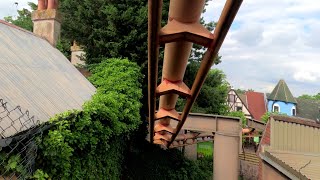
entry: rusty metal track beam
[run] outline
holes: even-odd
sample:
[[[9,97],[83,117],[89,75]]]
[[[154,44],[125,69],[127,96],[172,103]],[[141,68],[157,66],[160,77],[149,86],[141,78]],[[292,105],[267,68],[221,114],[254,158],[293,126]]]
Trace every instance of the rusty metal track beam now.
[[[206,47],[210,47],[209,46],[213,39],[213,36],[210,31],[206,29],[203,25],[198,22],[192,23],[184,23],[174,20],[170,21],[169,21],[167,25],[163,27],[160,31],[160,44],[162,44],[179,41],[182,40],[192,42]]]
[[[213,141],[214,135],[211,133],[200,133],[192,132],[194,133],[179,134],[172,144],[171,144],[170,148],[176,147],[180,147],[188,145],[191,145],[196,143],[201,142]],[[167,145],[170,138],[166,135],[163,136],[159,134],[156,134],[155,137],[154,142],[157,144],[164,145],[162,146],[168,147]]]
[[[148,0],[148,77],[148,94],[149,116],[149,126],[150,138],[150,142],[153,143],[154,128],[154,124],[156,105],[156,93],[158,73],[158,67],[159,45],[159,36],[161,25],[162,4],[162,0]]]
[[[217,25],[214,31],[214,38],[212,42],[204,56],[200,66],[200,68],[197,74],[191,90],[191,97],[187,99],[187,102],[185,106],[181,116],[181,120],[178,124],[173,134],[171,139],[167,145],[168,148],[173,142],[177,136],[181,129],[198,95],[207,75],[213,64],[214,60],[217,55],[222,44],[231,25],[240,7],[243,0],[227,0]]]

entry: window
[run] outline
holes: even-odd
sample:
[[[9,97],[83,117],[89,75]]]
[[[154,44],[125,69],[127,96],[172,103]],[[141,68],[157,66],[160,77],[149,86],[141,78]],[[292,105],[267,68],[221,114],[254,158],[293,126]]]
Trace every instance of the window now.
[[[292,116],[296,116],[296,108],[294,107],[292,107]]]
[[[229,94],[228,97],[228,102],[233,102],[234,104],[235,100],[235,95],[233,94]]]
[[[273,107],[273,112],[280,112],[280,106],[278,104],[274,104]]]
[[[242,107],[238,106],[236,107],[236,111],[242,111]]]

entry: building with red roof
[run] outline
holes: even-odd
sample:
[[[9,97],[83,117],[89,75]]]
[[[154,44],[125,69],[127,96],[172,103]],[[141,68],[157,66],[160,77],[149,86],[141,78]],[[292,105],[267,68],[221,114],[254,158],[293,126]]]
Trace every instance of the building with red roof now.
[[[265,96],[264,93],[249,91],[245,93],[247,101],[247,106],[253,118],[253,119],[260,120],[262,116],[263,115],[267,112]]]

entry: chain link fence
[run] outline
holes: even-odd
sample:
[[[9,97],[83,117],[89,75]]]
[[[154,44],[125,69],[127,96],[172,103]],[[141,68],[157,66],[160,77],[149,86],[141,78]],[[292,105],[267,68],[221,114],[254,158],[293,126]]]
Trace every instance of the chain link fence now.
[[[31,176],[34,170],[34,164],[37,153],[37,138],[42,136],[43,131],[45,126],[40,126],[40,121],[35,118],[35,116],[31,116],[28,110],[24,110],[19,106],[12,107],[9,103],[5,102],[6,101],[0,98],[0,179],[25,179]]]

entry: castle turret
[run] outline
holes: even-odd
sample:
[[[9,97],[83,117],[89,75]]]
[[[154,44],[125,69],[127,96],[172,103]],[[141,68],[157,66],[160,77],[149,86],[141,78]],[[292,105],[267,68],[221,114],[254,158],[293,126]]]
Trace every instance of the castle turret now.
[[[296,108],[297,102],[290,91],[286,83],[283,79],[281,79],[268,97],[268,111],[271,112],[277,112],[282,114],[286,114],[290,116],[295,116],[296,114]]]

